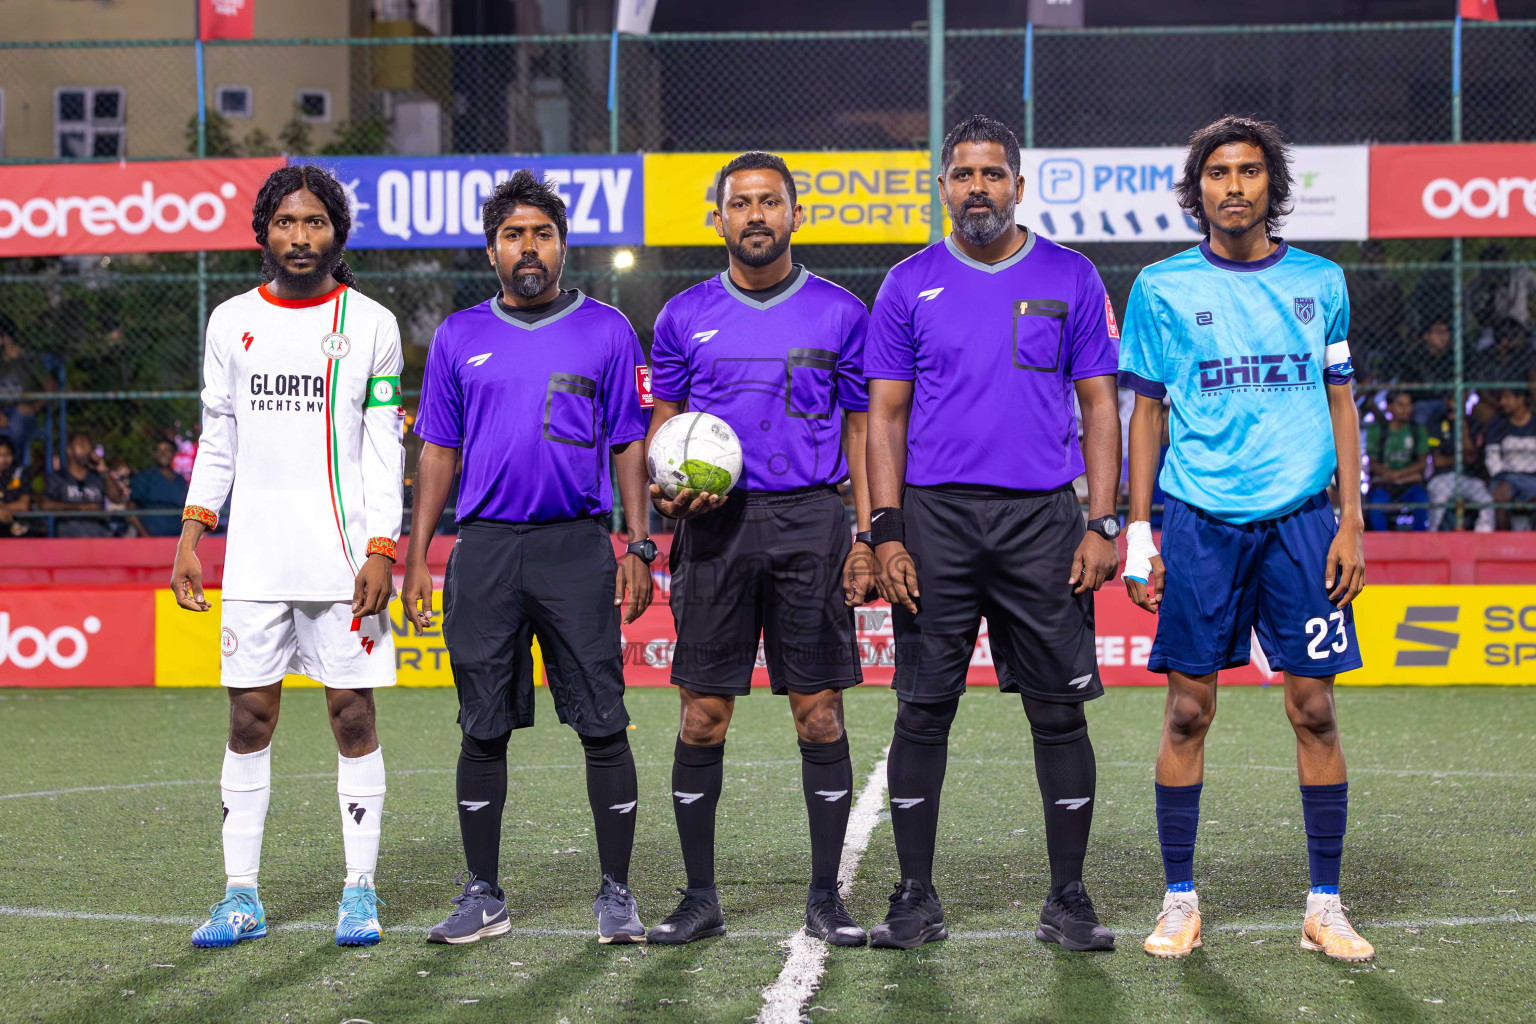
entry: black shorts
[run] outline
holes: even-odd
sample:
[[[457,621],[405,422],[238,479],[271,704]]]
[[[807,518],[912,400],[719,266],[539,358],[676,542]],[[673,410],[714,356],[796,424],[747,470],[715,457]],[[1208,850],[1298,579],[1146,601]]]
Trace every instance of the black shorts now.
[[[462,525],[448,563],[444,587],[443,633],[460,702],[459,724],[466,735],[488,740],[534,724],[534,685],[531,641],[537,637],[550,691],[560,720],[584,736],[606,736],[623,730],[630,722],[625,708],[619,608],[613,602],[617,566],[605,522],[593,519],[547,524],[513,524],[478,520]]]
[[[917,567],[919,598],[915,615],[898,606],[893,609],[896,662],[893,685],[902,699],[923,702],[941,701],[963,693],[982,615],[987,619],[992,653],[1001,689],[1052,702],[1080,702],[1103,694],[1096,659],[1093,593],[1073,594],[1069,582],[1073,557],[1087,527],[1072,489],[1024,496],[973,488],[906,487],[903,502],[907,547]]]
[[[671,604],[677,635],[670,681],[700,693],[735,696],[749,693],[761,635],[772,692],[810,693],[850,687],[862,681],[853,610],[845,605],[840,577],[852,543],[841,500],[833,487],[777,493],[732,493],[722,508],[679,524],[671,555]]]

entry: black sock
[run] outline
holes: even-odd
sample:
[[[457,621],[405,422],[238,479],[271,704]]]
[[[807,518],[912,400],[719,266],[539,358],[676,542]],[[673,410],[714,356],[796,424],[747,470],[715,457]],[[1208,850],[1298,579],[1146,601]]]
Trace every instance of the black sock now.
[[[851,807],[852,769],[848,741],[845,735],[832,742],[821,744],[799,740],[802,762],[802,783],[808,814],[812,856],[811,889],[836,892],[838,871]]]
[[[1051,871],[1051,886],[1053,893],[1072,881],[1081,881],[1096,794],[1096,762],[1081,704],[1050,703],[1024,698],[1024,704],[1032,726],[1036,772],[1043,802],[1047,847]]]
[[[487,882],[500,898],[501,892],[497,885],[502,819],[507,790],[507,749],[509,734],[485,741],[464,734],[458,763],[456,788],[459,821],[467,868],[477,879]]]
[[[958,708],[958,698],[936,703],[916,703],[900,700],[887,768],[894,839],[903,880],[913,880],[931,888],[940,794],[946,770],[949,727]]]
[[[679,737],[676,743],[672,778],[674,807],[689,889],[709,888],[715,885],[714,862],[715,814],[723,783],[723,742],[711,745],[689,745]]]
[[[585,753],[588,797],[593,813],[601,873],[626,886],[634,842],[638,790],[634,759],[625,730],[606,737],[580,737]]]

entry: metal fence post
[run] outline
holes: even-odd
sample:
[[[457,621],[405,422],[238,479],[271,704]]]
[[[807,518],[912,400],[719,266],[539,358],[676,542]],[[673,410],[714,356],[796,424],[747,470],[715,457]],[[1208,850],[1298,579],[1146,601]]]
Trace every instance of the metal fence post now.
[[[609,74],[607,105],[609,120],[609,153],[617,153],[619,144],[618,78],[619,70],[619,34],[616,26],[610,37]]]
[[[1023,76],[1024,136],[1024,147],[1031,150],[1034,146],[1033,68],[1033,53],[1034,35],[1032,22],[1027,22],[1025,29]]]
[[[1465,468],[1463,464],[1464,455],[1465,407],[1464,371],[1465,317],[1463,288],[1464,260],[1463,238],[1459,236],[1452,239],[1452,278],[1453,294],[1452,309],[1454,400],[1453,413],[1456,481],[1455,494],[1455,529],[1460,530],[1464,527],[1464,498],[1462,494]],[[1453,29],[1453,53],[1451,107],[1451,125],[1452,143],[1462,143],[1462,18],[1458,12]]]
[[[940,172],[940,155],[944,134],[944,0],[929,0],[929,146],[931,171],[930,190],[930,242],[939,241],[943,236],[943,202],[936,179]]]

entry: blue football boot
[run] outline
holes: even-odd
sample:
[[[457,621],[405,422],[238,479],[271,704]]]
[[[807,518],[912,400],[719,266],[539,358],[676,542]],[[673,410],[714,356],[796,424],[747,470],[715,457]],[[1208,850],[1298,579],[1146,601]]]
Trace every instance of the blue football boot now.
[[[360,946],[377,944],[382,938],[382,930],[377,918],[377,907],[384,905],[370,885],[346,887],[338,904],[338,920],[335,937],[336,946]]]
[[[194,931],[191,942],[195,948],[220,948],[232,946],[244,940],[265,937],[267,933],[264,910],[255,889],[228,889],[223,899],[211,908],[209,920]]]

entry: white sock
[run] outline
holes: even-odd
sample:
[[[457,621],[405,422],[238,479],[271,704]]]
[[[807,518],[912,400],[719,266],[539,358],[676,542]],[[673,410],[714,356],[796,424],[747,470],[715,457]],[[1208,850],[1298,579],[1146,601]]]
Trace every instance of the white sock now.
[[[265,818],[270,800],[270,757],[271,745],[259,751],[242,755],[226,748],[221,777],[221,796],[224,814],[222,830],[224,859],[228,888],[256,888]]]
[[[377,862],[386,779],[381,747],[361,757],[349,758],[338,754],[338,792],[341,814],[348,886],[371,885]]]

